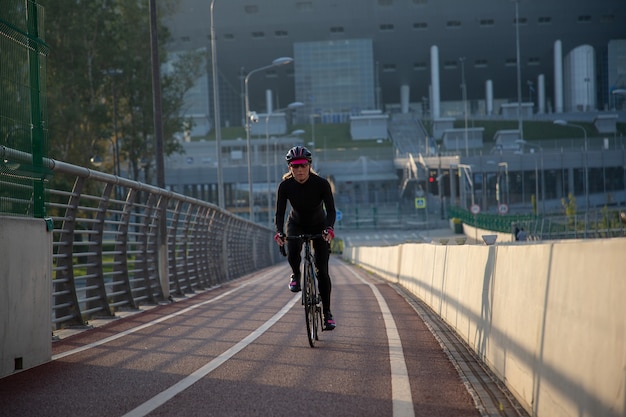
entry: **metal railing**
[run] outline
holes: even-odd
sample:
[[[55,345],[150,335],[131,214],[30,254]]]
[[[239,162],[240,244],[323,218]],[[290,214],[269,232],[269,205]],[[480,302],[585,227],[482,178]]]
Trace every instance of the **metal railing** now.
[[[54,184],[67,184],[65,189],[59,185],[46,189],[46,208],[47,222],[53,233],[52,328],[85,325],[90,318],[112,316],[120,309],[135,309],[142,304],[155,303],[170,298],[171,294],[182,295],[217,285],[278,262],[280,257],[272,238],[272,230],[234,215],[212,204],[149,185],[50,159],[44,159],[45,168],[54,174]],[[18,159],[29,159],[29,155],[2,146],[0,153]],[[166,219],[166,243],[164,251],[158,235],[159,223],[164,215]]]
[[[591,239],[596,238],[626,237],[626,225],[621,215],[625,210],[618,208],[608,208],[596,209],[581,213],[565,215],[536,216],[531,214],[523,215],[505,215],[481,214],[475,215],[468,211],[461,208],[451,206],[449,210],[449,215],[459,219],[464,223],[481,229],[490,230],[495,232],[512,233],[516,226],[527,231],[529,240]]]

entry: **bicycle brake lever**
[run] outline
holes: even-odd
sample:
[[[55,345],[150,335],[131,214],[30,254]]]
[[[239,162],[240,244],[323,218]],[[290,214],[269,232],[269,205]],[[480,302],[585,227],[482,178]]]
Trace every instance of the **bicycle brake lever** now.
[[[279,246],[279,250],[282,255],[286,257],[287,256],[284,245],[283,246]]]

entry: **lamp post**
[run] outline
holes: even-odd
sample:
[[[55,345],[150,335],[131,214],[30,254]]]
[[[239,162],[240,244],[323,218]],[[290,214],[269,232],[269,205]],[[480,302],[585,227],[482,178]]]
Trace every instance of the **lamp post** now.
[[[315,119],[319,117],[321,121],[321,114],[311,114],[310,116],[311,122],[312,142],[312,147],[311,152],[315,152],[316,143],[315,130]],[[316,157],[316,161],[320,158]]]
[[[498,168],[503,167],[504,167],[505,173],[505,186],[506,198],[504,199],[505,203],[505,204],[509,205],[509,182],[508,163],[506,162],[499,162],[498,164]],[[497,182],[498,188],[499,186],[499,178]],[[500,190],[498,190],[497,195],[499,198],[499,194],[498,196]],[[500,202],[500,199],[498,198],[498,202]],[[500,169],[498,169],[498,172],[500,172]]]
[[[475,202],[474,191],[474,186],[472,176],[473,178],[472,167],[473,166],[466,164],[458,164],[458,167],[460,172],[462,171],[465,176],[470,187],[471,197],[471,206],[474,206]],[[467,207],[467,202],[465,198],[464,200],[464,205],[466,209]]]
[[[464,120],[465,126],[464,131],[464,135],[466,151],[466,156],[467,158],[469,153],[468,146],[468,123],[467,100],[467,92],[465,78],[465,74],[464,67],[465,57],[461,57],[459,60],[461,64],[462,85],[461,83],[463,104],[464,108]]]
[[[612,108],[614,112],[616,109],[616,97],[619,96],[626,96],[626,89],[622,88],[618,88],[611,91],[611,93],[613,104]]]
[[[248,180],[249,204],[249,211],[250,221],[254,222],[254,201],[253,194],[252,171],[251,153],[250,132],[250,124],[252,115],[249,108],[249,99],[248,86],[250,77],[255,73],[274,67],[288,64],[293,62],[293,58],[288,57],[276,58],[270,65],[269,65],[254,69],[247,74],[244,80],[245,117],[246,142],[247,152]],[[254,121],[257,122],[258,118]]]
[[[587,134],[586,129],[582,126],[577,124],[573,124],[561,119],[556,119],[553,123],[557,125],[564,126],[568,126],[578,128],[582,130],[584,135],[584,141],[585,159],[584,163],[585,181],[586,210],[588,213],[590,203],[589,196],[589,189],[588,166],[588,145]]]
[[[516,59],[517,81],[517,109],[518,125],[518,129],[520,133],[520,138],[523,139],[524,138],[523,131],[523,126],[521,112],[521,67],[519,27],[519,0],[513,0],[515,3],[515,18],[516,40]]]
[[[268,219],[268,226],[271,227],[272,223],[271,214],[270,216],[272,206],[271,201],[271,192],[270,187],[271,183],[270,178],[270,168],[269,135],[269,120],[271,115],[275,113],[279,113],[284,111],[291,110],[304,106],[304,103],[300,102],[291,102],[287,107],[269,112],[266,115],[265,121],[266,127],[266,168],[267,190]]]
[[[214,20],[214,6],[215,0],[211,0],[210,9],[210,18],[212,66],[213,99],[214,113],[214,122],[216,141],[217,174],[218,190],[218,206],[223,209],[225,207],[224,194],[224,188],[222,164],[221,151],[221,122],[220,115],[219,92],[219,84],[217,70],[217,65]]]
[[[114,175],[120,176],[121,174],[119,155],[118,131],[117,118],[117,99],[114,76],[115,77],[123,74],[123,70],[114,68],[103,71],[106,75],[110,77],[111,87],[112,103],[113,107],[112,112],[112,116],[114,135],[114,141],[112,141],[114,149]]]
[[[111,138],[107,137],[101,139],[106,139],[110,141],[112,146],[113,154],[113,175],[120,176],[119,167],[119,156],[115,145],[115,141]],[[95,153],[90,159],[90,161],[94,166],[99,167],[103,164],[103,158],[96,153]],[[92,142],[92,150],[95,143],[98,139],[94,139]]]
[[[581,129],[583,131],[584,135],[584,146],[585,152],[588,150],[587,135],[586,129],[582,126],[577,124],[573,124],[561,119],[558,119],[553,122],[556,125],[565,126],[569,126]]]
[[[117,146],[117,140],[114,141],[111,137],[105,137],[99,139],[105,139],[111,143],[113,158],[113,175],[117,176],[121,176],[120,169],[119,154]],[[90,158],[90,162],[96,167],[100,167],[103,163],[103,158],[94,152],[93,156]],[[114,185],[113,191],[115,200],[120,200],[120,191],[118,185]],[[97,138],[92,140],[91,146],[93,151],[95,142],[98,140],[100,140]]]

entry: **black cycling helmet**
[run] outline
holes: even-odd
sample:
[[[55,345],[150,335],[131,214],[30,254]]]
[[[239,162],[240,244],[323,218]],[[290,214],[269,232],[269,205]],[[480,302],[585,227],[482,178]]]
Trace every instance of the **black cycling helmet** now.
[[[310,151],[306,147],[300,146],[295,146],[288,151],[285,157],[285,159],[289,165],[292,161],[301,160],[305,160],[311,164],[312,159],[312,155]]]

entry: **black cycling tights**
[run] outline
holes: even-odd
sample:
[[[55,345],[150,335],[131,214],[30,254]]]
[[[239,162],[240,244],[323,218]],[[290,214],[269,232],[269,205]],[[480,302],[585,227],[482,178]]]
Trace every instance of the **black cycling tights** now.
[[[330,298],[332,286],[328,271],[328,265],[330,253],[330,245],[322,237],[313,240],[313,245],[316,270],[317,268],[318,287],[323,306],[323,313],[330,312]],[[288,240],[288,261],[294,274],[299,277],[301,276],[300,272],[301,256],[302,242],[298,240]]]

